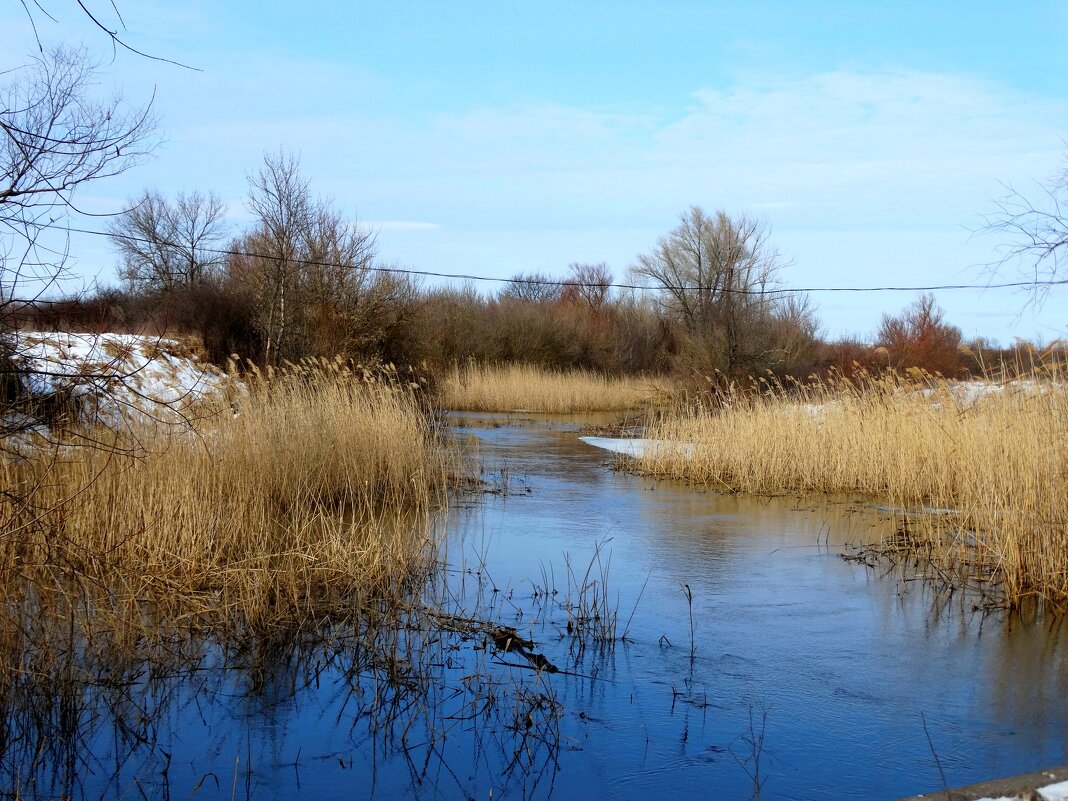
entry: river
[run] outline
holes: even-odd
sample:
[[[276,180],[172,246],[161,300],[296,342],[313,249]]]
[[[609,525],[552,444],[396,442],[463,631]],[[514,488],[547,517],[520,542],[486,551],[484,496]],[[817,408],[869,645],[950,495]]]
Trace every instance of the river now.
[[[94,694],[81,708],[67,764],[20,787],[21,797],[150,798],[460,798],[885,799],[1003,776],[1068,762],[1068,642],[1059,623],[974,611],[973,599],[840,557],[849,544],[872,541],[894,525],[883,510],[860,498],[754,497],[701,490],[612,470],[612,455],[579,442],[582,420],[531,415],[453,415],[452,429],[479,467],[487,490],[459,497],[444,524],[448,570],[429,592],[446,612],[443,630],[419,629],[409,660],[418,667],[365,670],[358,642],[267,643],[253,661],[205,649],[195,668]],[[498,633],[465,620],[485,620],[531,644],[505,652]],[[600,620],[581,618],[596,599]],[[10,781],[19,768],[8,760],[3,775]]]
[[[563,750],[556,791],[569,799],[597,787],[601,796],[625,798],[663,792],[674,798],[746,798],[754,792],[754,739],[761,747],[762,799],[891,798],[943,787],[939,764],[950,787],[1067,762],[1068,664],[1063,627],[973,612],[973,600],[840,558],[847,544],[871,541],[893,523],[864,499],[767,498],[709,492],[611,470],[612,455],[577,442],[576,426],[546,423],[535,418],[499,429],[483,418],[459,430],[476,439],[489,469],[507,472],[513,491],[458,519],[453,534],[487,555],[495,583],[523,598],[545,563],[559,566],[565,553],[584,566],[600,540],[612,559],[608,579],[624,619],[641,593],[626,644],[616,645],[606,662],[612,683],[566,683],[563,735],[577,750]],[[690,660],[690,606],[683,585],[692,592],[695,656]],[[542,633],[552,657],[554,626]]]

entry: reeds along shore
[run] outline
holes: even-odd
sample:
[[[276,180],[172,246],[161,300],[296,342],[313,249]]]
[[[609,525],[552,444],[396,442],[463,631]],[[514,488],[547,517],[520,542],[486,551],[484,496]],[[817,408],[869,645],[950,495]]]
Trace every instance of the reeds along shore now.
[[[657,402],[670,392],[668,382],[654,378],[632,377],[611,377],[597,372],[580,370],[560,372],[529,365],[482,365],[472,364],[450,368],[441,383],[440,405],[447,409],[506,412],[519,410],[553,413],[630,410],[640,408]]]
[[[255,623],[284,615],[314,616],[357,597],[372,599],[390,591],[426,565],[430,547],[427,518],[442,499],[451,459],[413,395],[397,381],[356,374],[332,362],[315,362],[246,380],[221,407],[197,419],[194,432],[169,426],[140,429],[133,453],[107,445],[59,450],[24,461],[2,461],[0,479],[9,492],[0,497],[0,566],[7,576],[47,585],[49,576],[74,577],[90,586],[107,586],[113,596],[161,603],[197,601],[192,606]]]
[[[998,589],[1009,607],[1033,597],[1062,609],[1068,605],[1068,390],[1062,373],[1056,371],[1042,379],[993,385],[951,383],[917,374],[832,381],[790,387],[764,382],[760,392],[730,398],[725,408],[689,412],[664,418],[648,435],[655,438],[696,444],[691,455],[664,449],[644,457],[637,465],[643,472],[699,482],[715,488],[751,492],[860,493],[906,510],[938,509],[942,514],[904,513],[910,530],[942,546],[934,551],[946,569],[951,566]]]

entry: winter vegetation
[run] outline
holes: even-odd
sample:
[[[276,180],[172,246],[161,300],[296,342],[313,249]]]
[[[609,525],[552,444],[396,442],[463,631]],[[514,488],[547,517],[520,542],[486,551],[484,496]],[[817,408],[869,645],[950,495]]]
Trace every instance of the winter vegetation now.
[[[487,792],[552,793],[564,715],[549,677],[593,682],[604,674],[581,661],[588,642],[607,658],[617,642],[617,612],[599,542],[581,580],[567,557],[567,592],[530,582],[534,617],[491,579],[484,553],[474,570],[446,558],[443,519],[460,492],[499,491],[471,475],[442,411],[619,412],[640,439],[585,438],[620,454],[635,470],[725,493],[847,494],[894,511],[899,531],[880,551],[951,587],[977,588],[993,606],[1068,611],[1068,347],[1064,341],[1002,345],[963,337],[928,293],[881,317],[868,337],[828,341],[812,298],[797,290],[768,218],[740,209],[685,206],[676,223],[614,274],[606,262],[584,261],[463,283],[385,259],[375,229],[317,190],[294,151],[280,145],[249,166],[241,211],[221,187],[145,187],[116,215],[98,214],[96,187],[150,159],[162,141],[153,106],[100,94],[101,71],[87,47],[46,47],[36,23],[53,19],[54,2],[21,3],[36,41],[29,58],[0,72],[0,607],[0,798],[87,797],[91,793],[170,798],[171,736],[193,750],[234,749],[233,798],[243,771],[246,798],[292,767],[299,789],[302,747],[283,755],[274,732],[336,727],[342,747],[305,753],[305,765],[361,773],[359,750],[369,748],[373,786],[415,795]],[[1007,240],[996,271],[1012,264],[1035,278],[1034,303],[1064,280],[1066,172],[1036,201],[1013,191],[987,223]],[[71,233],[84,223],[113,246],[117,283],[71,293]],[[241,735],[204,746],[181,727],[183,703],[205,720],[222,692],[244,704]],[[749,733],[716,739],[761,790],[759,736],[749,702]],[[125,20],[107,23],[79,1],[74,14],[118,54],[169,62],[127,45]],[[689,612],[689,671],[668,702],[699,709],[694,593],[682,583]],[[271,706],[296,713],[269,726],[271,762],[253,765],[253,728]],[[574,659],[558,666],[525,638],[539,616]],[[404,756],[411,787],[378,780],[379,759]],[[321,681],[342,706],[327,717],[301,694]],[[210,769],[185,794],[226,792],[226,776]],[[446,736],[475,762],[454,771],[443,758]],[[494,737],[501,732],[519,743],[499,772]],[[643,644],[670,660],[675,646],[664,633]],[[531,769],[544,747],[547,783]],[[175,773],[193,763],[175,750]],[[530,682],[499,679],[528,669]],[[597,717],[568,715],[596,729]],[[749,743],[748,761],[730,748]]]
[[[88,443],[100,431],[133,435],[150,426],[191,427],[206,399],[218,399],[229,384],[221,369],[203,362],[192,348],[177,341],[126,334],[92,334],[15,331],[7,335],[12,355],[10,365],[19,379],[5,409],[3,424],[8,436],[0,445],[0,452],[7,450],[27,452],[47,444]]]
[[[612,377],[586,370],[558,372],[535,366],[518,364],[504,365],[484,365],[470,363],[463,366],[455,366],[445,374],[441,383],[439,401],[445,408],[474,411],[532,411],[554,413],[601,411],[638,411],[662,405],[672,391],[670,383],[662,379],[634,377]]]
[[[0,565],[10,580],[4,585],[18,593],[21,580],[49,580],[50,571],[68,572],[110,588],[117,599],[187,601],[217,623],[232,618],[248,624],[357,606],[398,588],[411,575],[425,569],[433,548],[427,532],[428,517],[440,506],[451,459],[412,394],[394,375],[362,373],[335,362],[311,362],[265,373],[253,370],[240,384],[201,402],[191,428],[129,422],[122,428],[88,423],[82,438],[43,447],[26,457],[0,459],[0,475],[5,491],[0,500]]]
[[[962,531],[1017,597],[1032,592],[1055,597],[1064,592],[1063,541],[1063,392],[1002,391],[965,408],[942,379],[1061,381],[1065,345],[994,347],[980,340],[965,343],[929,294],[882,320],[872,340],[824,341],[813,302],[787,288],[789,263],[774,246],[768,219],[692,205],[618,280],[604,263],[572,263],[563,277],[518,273],[493,292],[472,284],[428,287],[379,257],[375,233],[314,192],[296,157],[280,148],[249,174],[245,230],[230,230],[221,200],[208,188],[168,193],[148,188],[107,226],[120,266],[121,286],[67,297],[57,291],[66,269],[65,252],[52,241],[57,219],[75,210],[74,191],[139,164],[159,142],[151,109],[92,100],[93,64],[82,50],[55,49],[6,76],[0,217],[6,239],[0,262],[0,427],[6,487],[0,521],[13,561],[39,560],[46,545],[64,544],[64,560],[91,572],[122,563],[136,572],[181,557],[194,586],[228,574],[221,563],[251,565],[259,578],[301,567],[307,600],[324,553],[338,554],[354,541],[381,544],[356,549],[375,568],[366,574],[346,556],[335,572],[370,577],[399,551],[367,534],[368,521],[385,512],[426,515],[439,497],[448,459],[427,426],[426,384],[440,407],[561,411],[638,408],[652,403],[684,412],[666,417],[652,436],[694,444],[694,457],[677,463],[650,461],[643,468],[733,490],[861,491],[903,506],[926,504],[959,509]],[[1005,256],[1036,260],[1037,273],[1055,280],[1064,246],[1063,216],[1017,199],[990,226],[1017,237]],[[231,367],[232,383],[202,366]],[[915,391],[915,375],[939,400]]]
[[[801,384],[762,379],[748,392],[734,391],[722,397],[719,408],[703,407],[663,419],[650,430],[651,438],[687,447],[651,447],[638,454],[635,467],[645,473],[683,479],[723,491],[761,493],[849,493],[897,508],[907,545],[923,551],[946,576],[992,588],[1009,607],[1036,599],[1062,610],[1068,603],[1068,476],[1065,472],[1068,436],[1068,362],[1063,351],[1035,365],[1030,381],[951,383],[918,370],[878,375],[861,373]]]

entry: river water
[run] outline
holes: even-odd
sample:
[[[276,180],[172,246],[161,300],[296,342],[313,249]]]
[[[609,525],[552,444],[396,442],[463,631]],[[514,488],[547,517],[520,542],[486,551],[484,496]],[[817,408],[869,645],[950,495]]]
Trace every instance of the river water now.
[[[763,498],[707,492],[607,469],[613,456],[578,442],[574,426],[531,420],[499,429],[483,417],[458,430],[478,442],[487,468],[507,472],[512,492],[459,519],[454,529],[472,549],[484,549],[496,584],[523,597],[545,562],[560,566],[564,552],[584,567],[597,545],[612,556],[607,580],[624,619],[641,592],[626,644],[615,646],[605,666],[613,682],[566,686],[563,735],[576,750],[563,749],[556,790],[567,799],[596,787],[603,796],[625,798],[663,792],[674,798],[746,798],[754,793],[754,740],[759,744],[762,799],[891,798],[943,787],[940,767],[950,787],[1068,762],[1068,655],[1061,627],[973,613],[973,602],[840,558],[846,544],[871,541],[892,522],[861,499]],[[690,660],[690,606],[683,585],[691,590],[695,654]],[[553,626],[547,626],[545,648],[553,656]]]
[[[7,754],[0,797],[159,798],[635,798],[890,799],[950,787],[1068,762],[1068,642],[1060,625],[973,612],[973,600],[839,557],[848,544],[873,541],[894,522],[862,499],[766,498],[720,494],[612,470],[612,455],[581,443],[578,419],[483,415],[452,417],[453,430],[477,464],[489,492],[468,494],[453,504],[445,524],[448,571],[432,592],[447,614],[440,630],[419,630],[409,659],[420,668],[365,669],[359,646],[340,638],[304,648],[268,641],[253,660],[204,648],[195,667],[91,693],[65,719],[71,744],[28,780]],[[36,726],[46,736],[48,721],[37,716],[5,722],[5,733]],[[504,626],[530,645],[502,651]],[[582,619],[595,598],[603,615],[598,622]],[[532,670],[534,656],[559,672]],[[603,626],[615,612],[614,640]]]

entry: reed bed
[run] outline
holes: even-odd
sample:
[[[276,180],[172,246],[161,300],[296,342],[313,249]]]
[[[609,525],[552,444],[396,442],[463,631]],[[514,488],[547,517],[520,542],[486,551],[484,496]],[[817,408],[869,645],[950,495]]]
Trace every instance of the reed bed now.
[[[104,788],[115,795],[172,798],[168,769],[176,746],[165,722],[191,698],[224,698],[235,710],[292,704],[303,689],[322,686],[325,699],[369,737],[374,760],[404,759],[416,784],[431,786],[441,768],[436,756],[460,717],[501,759],[504,778],[514,771],[525,788],[533,786],[557,764],[560,706],[541,672],[556,670],[539,651],[514,650],[533,668],[530,674],[487,661],[485,650],[520,636],[515,629],[470,617],[444,581],[435,523],[459,459],[440,436],[417,386],[392,371],[349,370],[336,362],[314,362],[244,377],[224,403],[182,410],[184,423],[150,425],[148,418],[120,431],[82,431],[61,447],[13,454],[0,462],[0,771],[1,796],[74,798]],[[187,768],[174,778],[174,795],[194,795],[204,785],[227,788],[217,755],[193,748]],[[232,737],[225,723],[212,734],[220,748]],[[473,665],[460,678],[452,659]],[[201,777],[191,788],[194,764]]]
[[[724,490],[752,492],[860,493],[900,509],[906,530],[924,533],[944,568],[964,566],[967,575],[999,589],[1009,607],[1032,597],[1064,609],[1068,604],[1068,389],[1062,375],[997,385],[957,384],[916,374],[823,382],[791,387],[763,382],[759,393],[732,396],[723,408],[694,410],[666,417],[649,432],[650,438],[693,444],[691,449],[665,447],[649,450],[636,464],[641,472],[679,478]]]
[[[9,491],[0,498],[0,564],[12,585],[16,578],[44,587],[73,576],[87,585],[107,587],[114,605],[151,600],[157,607],[175,604],[186,614],[208,613],[215,623],[230,617],[255,626],[285,616],[317,616],[356,598],[367,604],[390,593],[427,565],[432,547],[427,520],[442,501],[452,458],[432,429],[416,398],[395,379],[352,372],[335,362],[315,362],[249,378],[209,415],[199,410],[193,431],[172,426],[140,427],[134,448],[127,437],[95,431],[96,447],[60,447],[48,454],[0,464],[0,480]]]
[[[529,365],[483,365],[471,363],[463,366],[454,366],[441,382],[439,402],[444,408],[469,411],[533,411],[551,413],[634,410],[659,403],[670,393],[670,387],[664,380],[647,377],[613,377],[587,370],[560,372]]]

